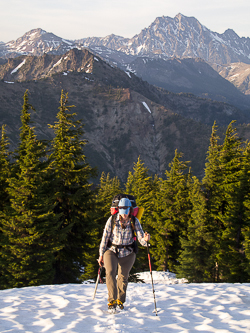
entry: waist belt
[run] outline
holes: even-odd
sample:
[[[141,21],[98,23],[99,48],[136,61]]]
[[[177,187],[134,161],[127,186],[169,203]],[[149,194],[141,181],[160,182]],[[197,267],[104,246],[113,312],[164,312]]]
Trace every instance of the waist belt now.
[[[128,249],[133,249],[134,244],[133,243],[128,245],[119,245],[111,243],[111,242],[109,239],[107,246],[110,247],[115,247],[116,253],[117,251],[117,249],[123,249],[121,248]]]

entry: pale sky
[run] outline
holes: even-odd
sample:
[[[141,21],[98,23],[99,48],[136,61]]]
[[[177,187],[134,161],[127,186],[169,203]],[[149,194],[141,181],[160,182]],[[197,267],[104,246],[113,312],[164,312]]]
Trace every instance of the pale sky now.
[[[87,37],[104,37],[113,33],[113,34],[125,37],[132,37],[137,34],[143,29],[148,27],[157,17],[168,16],[173,18],[179,13],[189,17],[195,17],[198,21],[209,29],[215,32],[222,33],[228,28],[232,29],[241,37],[250,37],[250,0],[209,0],[205,1],[197,0],[0,0],[0,41],[6,42],[17,39],[30,30],[37,28],[41,28],[47,32],[51,32],[60,37],[72,40]]]

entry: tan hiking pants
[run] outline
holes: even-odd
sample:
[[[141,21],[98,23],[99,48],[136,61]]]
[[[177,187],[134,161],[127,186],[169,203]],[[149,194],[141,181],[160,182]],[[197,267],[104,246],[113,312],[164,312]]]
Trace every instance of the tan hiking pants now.
[[[129,273],[135,261],[136,254],[133,252],[127,256],[122,258],[118,258],[116,254],[112,250],[107,250],[104,254],[104,265],[106,272],[106,283],[108,291],[108,302],[110,302],[117,299],[124,303],[126,299],[126,293],[128,282]],[[117,270],[118,268],[118,276],[116,281]]]

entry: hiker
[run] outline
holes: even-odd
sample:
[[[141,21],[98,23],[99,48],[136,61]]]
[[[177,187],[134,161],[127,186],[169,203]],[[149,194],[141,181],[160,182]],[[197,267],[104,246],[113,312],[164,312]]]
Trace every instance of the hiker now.
[[[132,216],[133,210],[130,200],[127,198],[122,198],[118,204],[118,213],[114,215],[113,222],[114,225],[112,227],[112,215],[108,220],[105,227],[100,245],[99,256],[98,262],[100,266],[104,265],[106,272],[106,283],[108,291],[108,309],[116,309],[117,307],[122,310],[124,308],[123,304],[126,299],[126,293],[128,282],[129,273],[135,261],[136,255],[134,233],[135,232],[139,241],[142,246],[147,246],[147,243],[150,239],[150,234],[143,232],[141,225],[138,219]],[[117,268],[118,270],[118,277],[116,282]]]

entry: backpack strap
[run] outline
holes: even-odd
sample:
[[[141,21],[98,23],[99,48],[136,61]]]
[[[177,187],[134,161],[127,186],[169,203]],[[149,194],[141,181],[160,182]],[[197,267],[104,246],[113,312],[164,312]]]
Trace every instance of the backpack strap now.
[[[131,222],[130,220],[130,224],[132,231],[132,235],[133,233],[136,237],[135,226],[135,216],[132,215]],[[117,214],[113,214],[115,215],[112,215],[111,223],[111,227],[112,233],[114,229],[117,216]]]
[[[137,237],[135,229],[135,216],[132,215],[132,217],[130,223],[132,233],[134,241],[136,241],[136,237]],[[115,227],[116,217],[117,219],[117,214],[113,214],[115,215],[112,215],[111,222],[111,231],[112,229],[111,233],[112,233]],[[110,240],[108,240],[108,247],[115,246],[118,248],[127,247],[127,246],[121,245],[122,246],[118,245],[112,244]],[[128,247],[131,247],[131,245],[127,245],[129,246]]]

